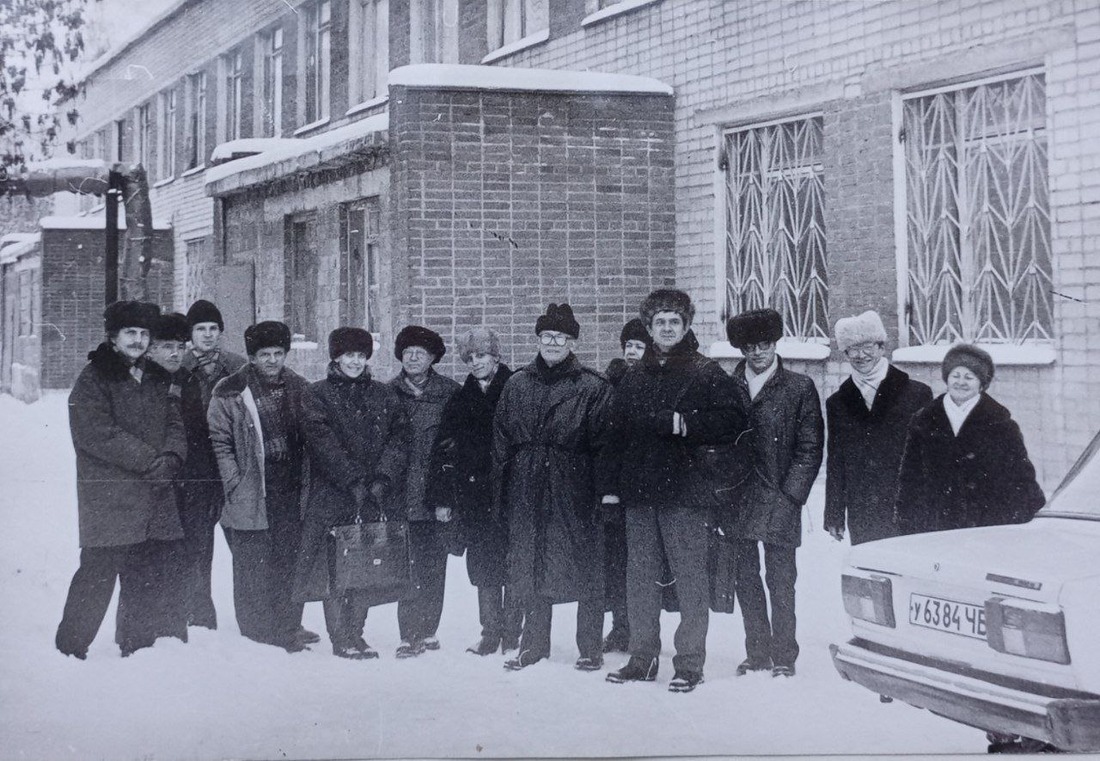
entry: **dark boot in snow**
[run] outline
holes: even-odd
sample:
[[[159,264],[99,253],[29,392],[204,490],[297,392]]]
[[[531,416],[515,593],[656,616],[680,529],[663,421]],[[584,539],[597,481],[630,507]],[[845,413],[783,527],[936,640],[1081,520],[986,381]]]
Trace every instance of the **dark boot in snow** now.
[[[405,659],[418,656],[424,652],[424,646],[422,641],[418,640],[414,642],[407,641],[401,642],[396,652],[396,658],[401,659]]]
[[[658,672],[659,664],[659,658],[646,659],[632,656],[622,668],[608,673],[605,680],[613,683],[640,682],[650,682],[655,681]]]
[[[508,660],[504,663],[504,668],[511,671],[519,671],[548,657],[544,655],[541,656],[532,654],[530,651],[524,650],[516,658]]]
[[[771,670],[772,664],[770,659],[759,659],[747,658],[739,664],[736,669],[736,676],[743,676],[750,672],[759,671],[766,671]]]
[[[629,629],[624,626],[616,625],[611,630],[604,640],[602,648],[604,653],[615,652],[628,652],[629,640]]]
[[[365,660],[368,656],[356,649],[350,643],[333,643],[332,648],[333,654],[338,657],[354,660]]]
[[[518,650],[519,646],[519,636],[506,636],[501,639],[501,652],[506,655],[510,652]]]
[[[296,638],[306,645],[313,644],[320,642],[320,636],[316,633],[306,629],[303,627],[299,627],[295,635]]]
[[[595,671],[600,670],[603,666],[604,661],[602,655],[591,656],[593,657],[581,656],[575,663],[575,669],[582,671]]]
[[[467,648],[466,652],[472,653],[481,656],[495,654],[500,646],[501,641],[499,637],[487,636],[482,636],[477,643]]]
[[[435,635],[431,635],[420,640],[425,651],[438,651],[441,647],[439,640]]]
[[[681,693],[693,691],[697,685],[703,682],[703,676],[701,672],[687,671],[677,671],[671,681],[668,688],[670,692],[679,692]]]

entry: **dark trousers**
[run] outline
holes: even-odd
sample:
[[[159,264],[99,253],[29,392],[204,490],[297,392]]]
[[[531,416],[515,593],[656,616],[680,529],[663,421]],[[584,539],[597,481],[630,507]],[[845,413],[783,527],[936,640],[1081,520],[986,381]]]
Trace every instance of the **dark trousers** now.
[[[55,641],[58,648],[66,652],[85,653],[95,637],[108,609],[117,579],[120,585],[119,606],[116,621],[116,640],[126,655],[142,647],[151,646],[158,636],[169,635],[186,639],[186,628],[182,624],[178,595],[165,585],[171,580],[170,558],[176,543],[149,540],[141,543],[107,547],[86,547],[81,549],[80,564],[71,582]]]
[[[481,637],[516,643],[520,637],[523,621],[523,609],[516,605],[505,586],[483,586],[478,588],[479,620],[482,627]]]
[[[520,646],[521,653],[529,653],[531,658],[540,658],[549,657],[550,652],[553,603],[550,598],[536,595],[527,602]],[[577,612],[576,643],[581,657],[596,658],[602,655],[602,634],[604,611],[604,606],[602,598],[579,600]]]
[[[298,517],[298,493],[268,494],[267,505],[268,530],[244,530],[225,528],[224,532],[232,555],[235,615],[242,635],[256,641],[284,646],[292,641],[301,624],[303,605],[292,600],[292,591],[296,558],[300,542],[302,525]]]
[[[216,613],[212,599],[211,586],[211,572],[214,543],[214,530],[218,520],[224,499],[221,481],[194,481],[181,486],[180,515],[184,534],[183,547],[186,564],[186,588],[184,602],[188,624],[215,629],[217,625]]]
[[[763,543],[768,596],[766,600],[760,572],[759,548],[757,541],[739,541],[737,552],[737,594],[741,605],[746,635],[745,645],[747,658],[759,662],[771,660],[774,665],[792,666],[798,657],[799,649],[796,639],[795,586],[797,571],[794,547]],[[770,598],[771,614],[769,619],[768,600]]]
[[[322,601],[327,633],[333,646],[351,647],[364,634],[365,622],[370,606],[370,596],[359,590],[347,590],[342,593]]]
[[[415,594],[398,602],[399,633],[402,641],[415,642],[435,635],[442,615],[448,552],[438,523],[434,521],[409,521],[410,554],[416,586]]]
[[[605,525],[605,595],[606,608],[612,613],[612,629],[628,630],[627,577],[628,552],[625,522],[613,522]]]
[[[659,656],[661,650],[660,623],[663,596],[664,564],[666,559],[675,582],[681,619],[674,637],[676,652],[673,663],[676,671],[702,672],[706,654],[706,640],[709,623],[709,582],[706,564],[709,537],[705,511],[694,507],[660,508],[632,506],[625,509],[628,550],[627,595],[630,629],[630,655],[648,660]]]

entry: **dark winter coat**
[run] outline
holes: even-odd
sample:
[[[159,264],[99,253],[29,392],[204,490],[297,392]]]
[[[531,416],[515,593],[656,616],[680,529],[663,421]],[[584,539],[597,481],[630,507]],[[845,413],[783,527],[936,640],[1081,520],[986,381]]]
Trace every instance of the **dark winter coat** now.
[[[1027,522],[1043,506],[1045,499],[1028,456],[1021,432],[1008,410],[985,393],[961,426],[958,437],[953,433],[943,405],[942,395],[918,412],[910,423],[901,469],[895,516],[902,534]]]
[[[753,465],[744,493],[735,533],[743,539],[784,546],[798,547],[801,542],[801,513],[823,460],[824,427],[819,397],[812,380],[804,375],[784,369],[781,358],[776,357],[779,366],[774,374],[762,387],[755,400],[751,400],[745,374],[745,361],[740,362],[734,372],[739,402],[747,414],[752,439]]]
[[[310,460],[310,483],[295,581],[295,599],[300,601],[324,599],[332,595],[327,549],[328,533],[333,526],[353,523],[358,513],[363,521],[377,521],[380,509],[390,518],[403,516],[403,491],[408,461],[408,422],[402,402],[388,385],[372,380],[369,371],[353,380],[344,375],[332,364],[326,379],[311,384],[302,398],[301,426]],[[353,491],[356,484],[380,484],[390,496],[386,505],[374,505],[368,496],[367,504],[357,505]]]
[[[130,367],[110,343],[103,343],[89,354],[89,362],[80,373],[69,397],[69,419],[76,460],[80,547],[105,547],[140,543],[149,539],[172,540],[183,536],[171,480],[155,479],[147,474],[158,455],[171,453],[183,460],[187,453],[178,397],[169,395],[169,374],[153,362],[139,361],[143,379],[139,382],[131,375]]]
[[[181,481],[192,482],[220,481],[220,475],[210,442],[207,412],[212,391],[217,382],[247,365],[247,360],[230,352],[220,351],[213,375],[207,377],[203,371],[197,369],[197,361],[190,350],[184,357],[182,370],[178,372],[182,392],[181,407],[188,444],[188,458],[180,475]]]
[[[901,463],[909,422],[913,415],[932,400],[932,391],[927,385],[911,379],[906,373],[890,365],[869,411],[853,379],[848,378],[826,402],[827,439],[825,529],[849,529],[851,544],[857,544],[898,535],[894,519],[894,506]]]
[[[268,526],[266,510],[265,461],[263,437],[259,415],[248,381],[249,373],[254,372],[251,364],[247,364],[236,372],[218,382],[214,389],[207,415],[211,444],[219,469],[225,495],[225,502],[220,521],[225,528],[244,530],[266,530]],[[301,400],[308,386],[307,381],[288,367],[283,368],[288,398],[290,436],[300,439],[300,418]],[[304,462],[300,496],[303,507],[308,491],[308,459]]]
[[[427,383],[422,394],[416,397],[405,381],[405,374],[401,372],[387,384],[395,392],[403,404],[409,425],[408,447],[409,453],[405,492],[406,518],[411,521],[435,521],[434,505],[427,503],[427,484],[430,471],[432,454],[444,408],[454,393],[460,389],[460,385],[452,379],[444,377],[431,368]]]
[[[467,569],[470,581],[475,586],[502,586],[505,582],[505,560],[507,549],[507,534],[499,515],[492,510],[492,450],[493,416],[506,383],[513,372],[503,363],[498,365],[493,379],[484,392],[474,375],[468,375],[460,390],[453,395],[444,409],[432,458],[431,475],[428,485],[428,501],[430,505],[452,507],[467,546]]]
[[[689,500],[688,482],[693,450],[702,445],[733,442],[745,428],[745,418],[737,399],[737,390],[733,379],[714,361],[700,354],[694,334],[690,330],[682,342],[672,349],[662,366],[656,353],[649,352],[623,376],[614,393],[614,446],[610,447],[610,472],[618,475],[614,491],[626,506],[681,507]],[[680,412],[687,429],[687,437],[673,434],[673,412]]]
[[[610,437],[611,385],[598,373],[582,366],[573,354],[551,369],[540,359],[516,372],[506,384],[494,417],[493,454],[495,504],[502,510],[509,529],[508,581],[520,600],[538,594],[558,602],[603,598],[603,524],[597,509],[600,494],[610,493],[595,465]]]

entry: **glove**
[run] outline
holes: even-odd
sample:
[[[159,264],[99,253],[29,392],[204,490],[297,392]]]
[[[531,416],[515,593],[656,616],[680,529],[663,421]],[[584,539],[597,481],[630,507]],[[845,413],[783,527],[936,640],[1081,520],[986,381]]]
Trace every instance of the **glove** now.
[[[172,481],[182,468],[183,460],[174,453],[169,452],[157,455],[152,464],[145,474],[147,479],[153,481]]]

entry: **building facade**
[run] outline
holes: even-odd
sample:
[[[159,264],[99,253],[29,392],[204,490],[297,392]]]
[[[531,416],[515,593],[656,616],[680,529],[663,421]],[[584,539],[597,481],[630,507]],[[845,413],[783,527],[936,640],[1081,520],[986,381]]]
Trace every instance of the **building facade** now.
[[[699,303],[696,331],[715,356],[734,362],[720,325],[730,313],[768,304],[784,313],[786,335],[779,352],[831,393],[847,371],[828,339],[836,319],[874,307],[887,321],[895,362],[940,390],[939,362],[949,345],[962,339],[985,344],[999,364],[992,393],[1014,410],[1046,486],[1052,488],[1100,423],[1100,174],[1100,8],[1087,0],[956,0],[926,3],[675,0],[184,0],[87,75],[77,138],[87,155],[141,162],[152,171],[154,214],[171,220],[176,254],[174,298],[177,308],[197,297],[242,294],[240,320],[281,317],[296,324],[296,361],[315,372],[324,333],[343,320],[367,325],[387,348],[399,323],[422,321],[451,339],[473,321],[487,321],[507,332],[507,359],[521,362],[534,352],[524,328],[538,302],[567,298],[581,305],[585,359],[602,366],[617,348],[615,323],[630,314],[638,293],[674,281]],[[647,92],[623,92],[624,80],[565,84],[543,72],[645,77]],[[410,64],[459,64],[527,72],[502,88],[491,76],[460,69],[400,69]],[[258,153],[214,167],[217,158]]]

